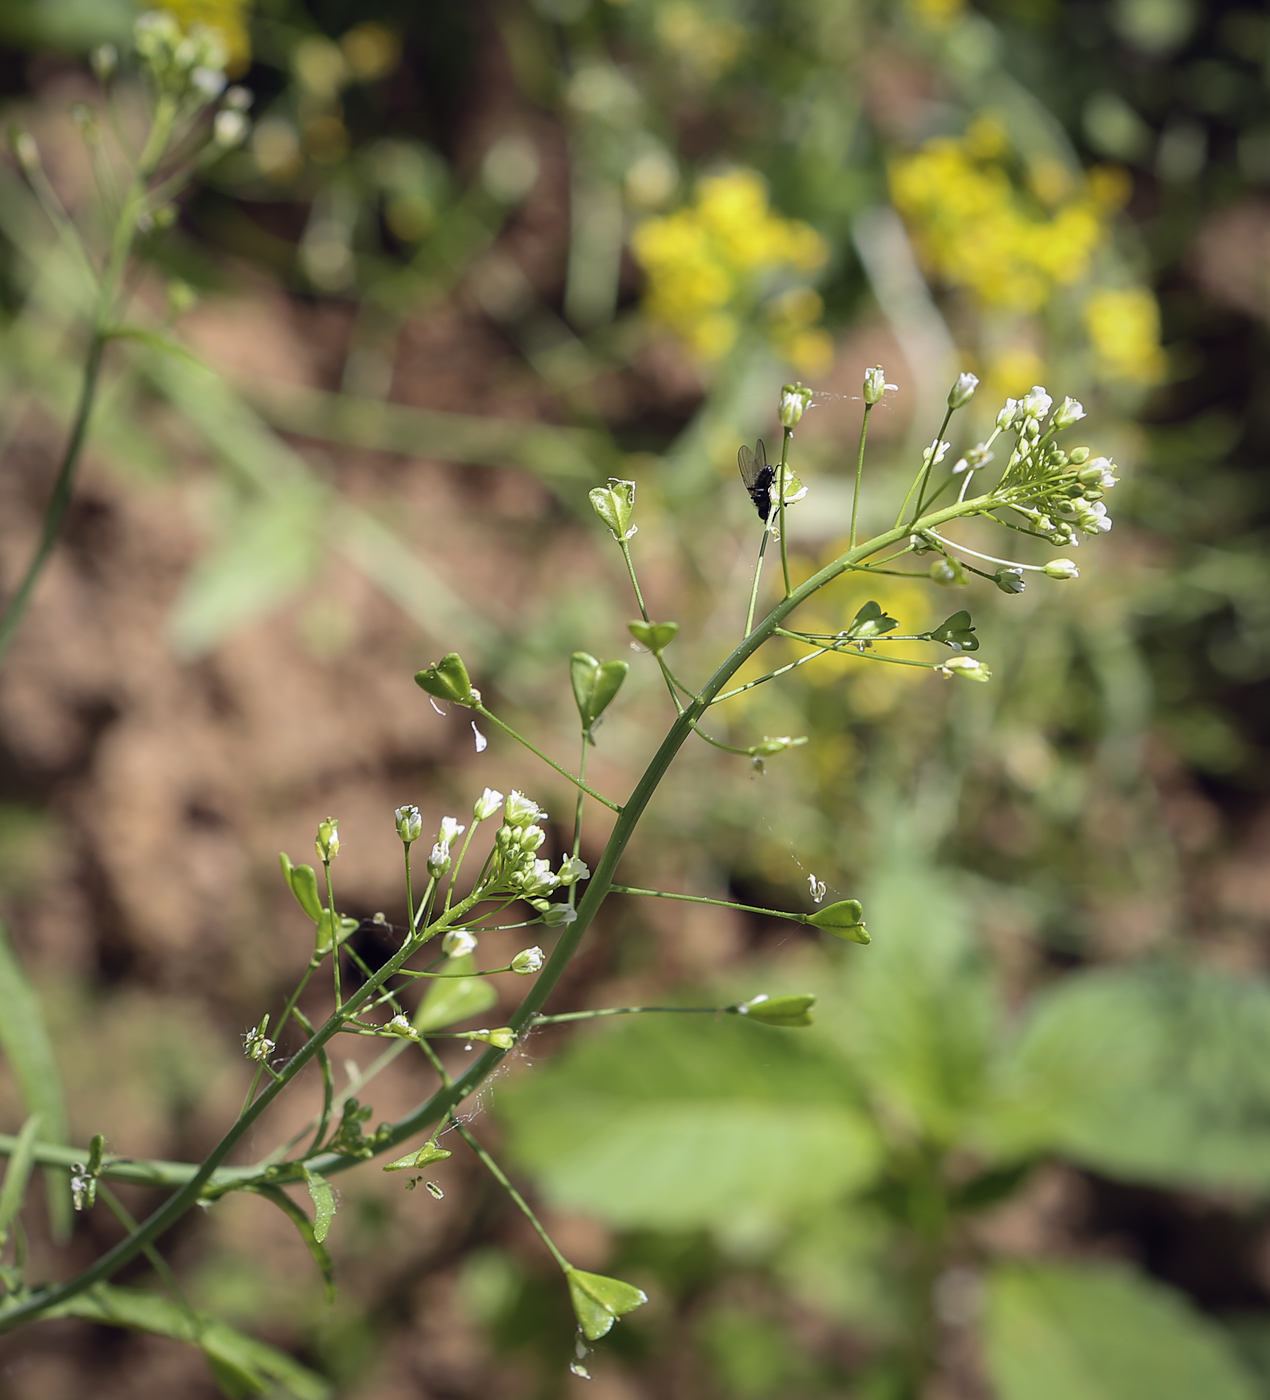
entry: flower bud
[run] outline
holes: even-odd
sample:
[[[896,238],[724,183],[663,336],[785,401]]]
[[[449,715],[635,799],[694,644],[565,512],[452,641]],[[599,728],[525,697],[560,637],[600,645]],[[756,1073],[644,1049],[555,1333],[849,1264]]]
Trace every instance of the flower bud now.
[[[955,410],[959,409],[967,404],[973,396],[979,383],[978,377],[968,372],[961,372],[949,393],[947,402],[950,409]]]
[[[224,72],[216,68],[196,67],[190,73],[189,80],[191,91],[204,102],[214,101],[224,90],[226,83]]]
[[[1068,458],[1072,464],[1080,466],[1089,461],[1090,455],[1090,449],[1086,446],[1081,446],[1072,450]]]
[[[227,109],[244,112],[250,109],[253,101],[253,95],[250,90],[240,85],[233,85],[225,91],[222,105]]]
[[[119,56],[117,48],[113,44],[105,43],[95,47],[90,54],[90,65],[99,82],[105,85],[112,79],[118,68]]]
[[[467,828],[463,825],[459,824],[455,818],[446,815],[441,821],[438,842],[445,845],[448,849],[453,843]]]
[[[945,587],[962,586],[968,584],[968,577],[964,568],[955,560],[942,556],[932,562],[928,569],[929,576],[933,582]]]
[[[779,402],[779,420],[783,428],[791,429],[799,423],[812,397],[812,391],[800,383],[783,385]]]
[[[979,682],[987,682],[991,676],[991,670],[981,662],[969,656],[960,655],[952,658],[939,667],[944,673]]]
[[[1072,560],[1065,558],[1058,558],[1050,561],[1044,566],[1044,571],[1047,576],[1053,579],[1060,580],[1074,579],[1079,577],[1079,570]]]
[[[571,886],[580,881],[589,879],[590,873],[588,866],[579,858],[571,855],[562,861],[559,872],[559,881],[562,886]]]
[[[1024,592],[1026,585],[1022,570],[1015,568],[1008,568],[1003,566],[997,570],[993,577],[993,581],[1002,592],[1016,595]]]
[[[476,937],[467,929],[453,929],[444,934],[442,941],[442,950],[446,957],[451,958],[465,957],[473,953],[478,945]]]
[[[24,172],[29,175],[39,170],[41,164],[38,147],[30,133],[23,130],[15,130],[10,133],[11,146],[16,160]]]
[[[929,447],[924,450],[922,456],[923,466],[929,468],[943,462],[951,443],[935,439]]]
[[[246,137],[249,127],[249,121],[243,113],[232,109],[223,109],[216,114],[213,123],[213,140],[216,146],[227,150],[240,144]]]
[[[1049,412],[1052,405],[1052,398],[1043,386],[1035,385],[1031,390],[1020,402],[1020,407],[1025,417],[1034,421],[1041,419]]]
[[[596,514],[610,530],[614,539],[620,542],[632,537],[636,529],[629,524],[632,513],[636,486],[633,481],[610,478],[607,486],[593,488],[589,493],[589,499]]]
[[[544,900],[535,900],[533,905],[540,912],[543,924],[548,927],[564,927],[577,920],[577,910],[570,905],[558,902],[554,903]]]
[[[750,757],[760,759],[768,757],[806,744],[809,740],[804,736],[800,737],[782,736],[778,737],[764,736],[761,741],[751,746],[747,751]]]
[[[499,810],[503,802],[503,794],[486,786],[481,796],[474,805],[473,814],[476,821],[486,820]]]
[[[394,813],[397,834],[402,841],[408,845],[419,839],[422,831],[422,821],[421,814],[417,806],[410,805],[397,808]]]
[[[1086,416],[1086,411],[1080,402],[1070,397],[1065,397],[1062,404],[1054,412],[1051,423],[1055,429],[1062,430],[1072,426]]]
[[[540,971],[545,962],[545,956],[541,947],[534,946],[524,949],[515,956],[510,965],[512,971],[518,975],[529,975]]]
[[[519,791],[513,790],[507,798],[504,816],[504,820],[507,826],[515,828],[527,828],[541,819],[545,819],[547,814]]]
[[[384,1027],[385,1032],[402,1038],[418,1041],[419,1034],[403,1014],[397,1013]]]
[[[324,863],[329,862],[338,854],[340,843],[338,832],[338,819],[329,818],[319,824],[315,845],[317,853]]]
[[[804,1027],[813,1024],[812,1008],[816,1000],[815,994],[792,994],[773,997],[762,993],[736,1006],[736,1013],[766,1024],[781,1027]]]
[[[1011,428],[1014,424],[1019,412],[1019,401],[1007,397],[1006,403],[996,416],[995,425],[999,430],[1005,431]]]
[[[516,1033],[511,1027],[501,1027],[490,1030],[483,1029],[464,1033],[467,1039],[486,1043],[502,1050],[509,1050],[515,1045]]]
[[[439,879],[449,870],[452,862],[448,846],[441,842],[436,842],[433,847],[427,861],[427,872],[432,879]]]
[[[457,653],[450,653],[430,667],[415,674],[415,683],[435,698],[471,707],[479,703],[481,694],[472,687],[465,665]]]
[[[883,398],[885,391],[897,391],[898,386],[886,382],[885,373],[880,365],[866,371],[863,386],[863,398],[866,406],[871,407],[877,404]]]

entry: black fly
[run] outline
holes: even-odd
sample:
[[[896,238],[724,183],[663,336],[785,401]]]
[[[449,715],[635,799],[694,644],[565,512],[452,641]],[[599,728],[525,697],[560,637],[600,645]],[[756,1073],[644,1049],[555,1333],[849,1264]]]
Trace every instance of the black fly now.
[[[772,499],[771,490],[776,474],[775,468],[767,464],[764,444],[761,439],[756,442],[754,451],[742,444],[738,452],[738,466],[744,484],[760,518],[767,523],[772,511]]]

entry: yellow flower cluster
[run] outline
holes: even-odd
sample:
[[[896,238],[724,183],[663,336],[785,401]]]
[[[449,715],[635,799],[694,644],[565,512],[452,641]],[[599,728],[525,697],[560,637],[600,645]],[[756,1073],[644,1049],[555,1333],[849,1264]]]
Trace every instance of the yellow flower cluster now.
[[[921,253],[930,269],[948,285],[969,290],[983,305],[1025,312],[1040,310],[1057,287],[1075,284],[1087,276],[1093,255],[1108,236],[1108,219],[1122,197],[1122,181],[1111,172],[1095,171],[1078,180],[1056,164],[1044,163],[1030,172],[1030,190],[1019,188],[1001,160],[1006,155],[1004,133],[989,119],[979,119],[962,140],[938,138],[893,163],[890,172],[891,193],[896,206],[913,228]]]
[[[1159,309],[1152,292],[1142,287],[1122,289],[1104,289],[1096,291],[1090,296],[1084,308],[1084,319],[1089,338],[1103,373],[1110,377],[1149,386],[1161,382],[1166,368],[1165,357],[1159,343],[1160,326]]]
[[[822,309],[818,293],[802,285],[764,299],[775,277],[814,272],[829,257],[826,243],[808,224],[782,217],[770,208],[764,180],[753,170],[739,170],[699,181],[691,205],[638,225],[632,237],[632,251],[648,278],[643,307],[648,316],[675,331],[701,360],[717,360],[730,352],[744,325],[761,308],[765,311],[770,339],[799,371],[812,374],[825,368],[832,356],[831,338],[817,323]]]
[[[746,32],[740,25],[706,16],[696,5],[675,0],[658,11],[655,26],[660,45],[701,80],[711,83],[733,66],[744,49]]]
[[[247,12],[250,7],[250,0],[161,0],[157,7],[173,14],[185,30],[198,23],[218,33],[225,44],[229,56],[228,71],[232,77],[244,72],[250,60],[250,42],[247,27]],[[150,3],[144,8],[155,8]]]

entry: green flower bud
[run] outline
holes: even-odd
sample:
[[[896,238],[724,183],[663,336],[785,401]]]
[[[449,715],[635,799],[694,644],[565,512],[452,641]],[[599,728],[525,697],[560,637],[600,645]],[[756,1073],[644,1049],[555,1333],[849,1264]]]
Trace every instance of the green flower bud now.
[[[398,1013],[392,1017],[384,1027],[385,1032],[406,1039],[415,1041],[419,1040],[419,1034],[403,1014]]]
[[[1088,461],[1090,457],[1090,449],[1086,446],[1082,446],[1072,450],[1069,455],[1070,462],[1075,465],[1082,465]]]
[[[997,570],[993,577],[993,581],[1003,593],[1019,595],[1025,591],[1026,585],[1022,570],[1015,568],[1008,568],[1003,566]]]
[[[415,683],[434,698],[473,708],[480,700],[480,693],[472,687],[466,667],[458,654],[452,652],[430,667],[415,674]]]
[[[858,900],[844,900],[828,906],[806,917],[806,923],[845,940],[867,945],[871,940],[863,922],[863,908]]]
[[[610,530],[615,541],[629,540],[636,532],[637,528],[630,525],[636,487],[633,481],[610,478],[607,487],[596,487],[589,492],[589,499],[596,514]]]
[[[434,1163],[448,1158],[453,1154],[448,1150],[439,1147],[435,1141],[430,1141],[420,1149],[385,1165],[383,1169],[385,1172],[422,1169]]]
[[[779,402],[779,420],[783,428],[793,428],[799,423],[812,397],[812,391],[799,383],[783,385]]]
[[[971,657],[963,656],[955,656],[938,668],[946,673],[965,679],[986,683],[991,677],[991,670],[983,663]]]
[[[883,398],[885,391],[896,391],[899,386],[885,382],[885,373],[880,365],[866,371],[863,384],[863,398],[865,403],[869,408],[875,405]]]
[[[479,1030],[462,1033],[467,1039],[486,1043],[502,1050],[509,1050],[515,1045],[516,1033],[511,1027],[501,1027],[490,1030]]]
[[[417,806],[410,805],[397,808],[394,813],[397,835],[407,845],[412,843],[420,837],[422,830],[422,821],[421,814]]]
[[[546,818],[547,814],[519,791],[513,790],[506,800],[504,819],[507,828],[526,829],[541,819]]]
[[[326,917],[326,912],[319,896],[315,872],[313,867],[307,865],[293,866],[288,856],[284,853],[280,853],[280,862],[284,877],[295,898],[308,917],[316,923],[320,922]]]
[[[486,820],[496,812],[503,803],[503,794],[486,786],[481,796],[474,805],[473,814],[476,821]]]
[[[1044,566],[1044,571],[1047,576],[1053,579],[1060,580],[1074,579],[1079,577],[1079,571],[1073,560],[1065,558],[1058,558],[1050,561]]]
[[[679,629],[679,624],[674,622],[650,623],[639,621],[633,621],[628,624],[628,630],[635,640],[655,655],[659,655],[673,640]]]
[[[574,1311],[585,1340],[594,1341],[606,1335],[618,1318],[627,1314],[648,1301],[647,1296],[643,1291],[623,1281],[582,1271],[568,1266],[565,1274]]]
[[[570,666],[572,688],[584,732],[593,744],[592,730],[621,687],[629,670],[629,663],[620,660],[601,663],[586,652],[573,653]]]
[[[930,564],[928,572],[932,581],[944,587],[965,586],[969,581],[966,571],[958,561],[942,555]]]
[[[477,946],[477,939],[471,932],[465,929],[454,929],[445,933],[442,940],[442,949],[447,958],[457,958],[467,956],[474,952]]]
[[[736,1013],[772,1026],[787,1027],[804,1027],[813,1024],[812,1008],[816,1000],[815,994],[794,994],[772,997],[764,992],[735,1007]]]
[[[119,57],[118,51],[114,44],[105,43],[94,48],[90,55],[90,65],[99,82],[105,85],[112,79],[118,69]]]
[[[515,956],[510,965],[512,971],[518,975],[530,975],[541,970],[545,962],[545,956],[541,947],[535,946],[524,949]]]
[[[947,402],[950,409],[957,410],[964,406],[972,398],[979,383],[978,377],[968,372],[962,372],[950,390]]]
[[[794,747],[802,746],[808,742],[807,736],[793,738],[789,736],[775,737],[764,736],[763,740],[747,749],[748,755],[753,758],[766,758],[785,751]]]
[[[542,914],[542,922],[548,927],[561,927],[569,925],[577,919],[577,909],[565,903],[555,903],[545,900],[535,900],[531,903]]]
[[[324,863],[329,862],[337,855],[340,847],[338,832],[338,820],[329,818],[320,823],[315,843],[317,853]]]

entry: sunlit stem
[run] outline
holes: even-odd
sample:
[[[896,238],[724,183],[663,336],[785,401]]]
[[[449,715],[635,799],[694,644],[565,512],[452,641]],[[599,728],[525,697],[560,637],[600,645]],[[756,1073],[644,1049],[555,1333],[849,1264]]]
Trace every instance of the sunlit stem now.
[[[463,1123],[452,1119],[455,1128],[526,1217],[562,1270],[569,1271],[571,1265],[554,1243],[524,1198],[516,1189],[499,1166],[479,1143]]]
[[[614,893],[667,899],[709,905],[760,914],[805,924],[807,920],[806,914],[745,905],[733,901],[721,900],[706,897],[629,887],[614,884],[610,887]]]
[[[552,1015],[540,1015],[535,1017],[532,1024],[537,1025],[558,1024],[604,1017],[632,1014],[657,1013],[708,1014],[720,1014],[729,1012],[733,1008],[718,1006],[702,1007],[646,1006],[632,1006],[600,1009]]]
[[[752,630],[764,556],[771,533],[770,524],[765,523],[756,561],[744,632],[743,636],[748,636]]]
[[[849,547],[855,549],[857,541],[857,527],[859,503],[861,494],[867,432],[869,416],[874,405],[866,401],[864,407],[858,450],[850,526]]]
[[[647,623],[650,619],[636,575],[629,543],[625,538],[618,541],[622,552],[632,586],[642,618]]]
[[[600,802],[614,812],[620,813],[623,808],[596,791],[575,775],[540,751],[533,743],[526,739],[492,713],[482,704],[478,703],[471,708],[533,753],[542,761],[566,778],[583,792]]]
[[[782,451],[778,470],[779,522],[781,563],[785,597],[788,598],[792,592],[788,558],[786,523],[786,488],[789,450],[793,435],[792,428],[785,427],[783,431]]]
[[[457,880],[465,857],[478,824],[474,818],[468,825],[466,834],[458,855],[454,860],[449,875],[449,881],[444,908],[445,913],[450,910]]]
[[[338,1012],[342,1004],[340,972],[340,953],[339,928],[335,906],[329,857],[324,857],[323,862],[328,900],[327,916],[329,921],[332,946],[331,952],[333,968],[333,980],[335,1008]]]
[[[413,936],[416,930],[415,920],[416,914],[416,908],[413,895],[411,861],[411,842],[403,842],[408,921],[408,936]]]
[[[819,653],[803,656],[767,674],[718,695],[711,703],[717,704],[787,673],[798,667],[806,664],[828,649],[822,649]]]
[[[950,406],[946,411],[945,415],[935,439],[935,446],[931,449],[929,459],[924,462],[906,496],[895,523],[897,529],[905,517],[910,503],[916,493],[917,505],[913,513],[912,520],[920,516],[927,482],[934,465],[934,460],[938,450],[938,444],[944,440],[944,434],[951,419],[953,410]]]

